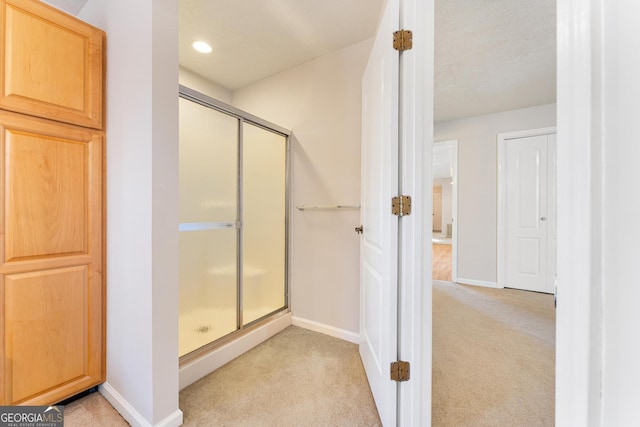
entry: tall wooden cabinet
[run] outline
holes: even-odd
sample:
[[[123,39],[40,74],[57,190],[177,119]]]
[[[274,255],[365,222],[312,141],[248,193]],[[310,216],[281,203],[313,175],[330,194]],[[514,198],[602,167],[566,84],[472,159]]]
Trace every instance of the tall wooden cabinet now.
[[[104,381],[105,377],[104,256],[104,210],[103,45],[106,37],[103,32],[38,1],[32,0],[0,0],[0,378],[0,405],[44,405],[58,402]]]

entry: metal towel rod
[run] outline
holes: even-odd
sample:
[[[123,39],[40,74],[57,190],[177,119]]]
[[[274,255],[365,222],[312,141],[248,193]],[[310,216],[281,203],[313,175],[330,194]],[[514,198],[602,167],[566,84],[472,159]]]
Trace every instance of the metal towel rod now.
[[[295,208],[302,211],[307,210],[349,210],[360,209],[360,204],[348,205],[313,205],[309,206],[302,204],[304,205],[297,205]]]

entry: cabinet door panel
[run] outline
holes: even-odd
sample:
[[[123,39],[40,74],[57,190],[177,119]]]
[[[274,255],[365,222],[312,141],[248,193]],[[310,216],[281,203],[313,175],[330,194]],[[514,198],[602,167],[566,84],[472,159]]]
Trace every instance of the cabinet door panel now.
[[[102,267],[103,135],[99,132],[6,112],[0,112],[0,302],[3,308],[0,317],[0,404],[47,404],[57,402],[104,380],[104,335]]]
[[[8,372],[11,376],[9,387],[12,402],[18,402],[39,392],[76,379],[84,375],[86,370],[86,350],[88,343],[85,325],[88,311],[86,285],[88,281],[87,266],[13,275],[5,277],[5,301],[6,355],[9,362]]]
[[[54,256],[58,254],[86,253],[87,202],[89,197],[86,193],[88,143],[68,139],[52,138],[31,132],[26,133],[5,128],[5,163],[11,167],[6,168],[6,223],[11,225],[6,231],[5,262],[26,258]]]
[[[102,125],[102,81],[103,75],[102,56],[103,32],[39,2],[28,0],[0,0],[0,13],[4,23],[0,37],[1,58],[0,77],[0,108],[99,129]]]

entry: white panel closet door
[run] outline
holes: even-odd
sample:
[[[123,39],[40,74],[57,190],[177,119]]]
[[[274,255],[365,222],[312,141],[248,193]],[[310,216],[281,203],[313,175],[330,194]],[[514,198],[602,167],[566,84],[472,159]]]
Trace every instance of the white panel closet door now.
[[[399,0],[389,0],[363,77],[362,170],[361,218],[364,231],[361,238],[360,283],[361,302],[360,323],[360,353],[382,423],[386,426],[396,425],[397,415],[397,384],[390,380],[390,365],[397,357],[398,218],[391,214],[391,197],[398,195],[398,91],[399,53],[392,48],[391,35],[399,26]]]
[[[550,210],[549,197],[549,187],[555,186],[549,184],[549,150],[548,144],[549,134],[510,140],[506,145],[506,170],[507,176],[506,203],[506,225],[507,246],[506,250],[507,264],[506,287],[549,293],[553,293],[553,281],[548,280],[549,264],[549,225],[556,215]]]

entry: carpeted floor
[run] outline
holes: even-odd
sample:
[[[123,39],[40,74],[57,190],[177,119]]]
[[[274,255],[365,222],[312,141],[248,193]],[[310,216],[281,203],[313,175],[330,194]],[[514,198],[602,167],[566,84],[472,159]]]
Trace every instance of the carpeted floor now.
[[[381,425],[358,352],[357,345],[321,334],[292,326],[279,334],[180,392],[180,407],[184,413],[185,425],[194,426],[370,426]]]
[[[433,427],[464,426],[553,426],[554,420],[555,312],[552,295],[507,289],[493,289],[454,284],[435,283],[433,291]],[[356,345],[296,327],[291,327],[180,392],[180,404],[186,426],[375,426],[380,423],[366,380]],[[95,393],[65,407],[65,423],[66,427],[127,426],[125,422],[100,394]]]
[[[64,411],[64,423],[65,427],[100,427],[104,426],[113,427],[125,427],[130,426],[100,393],[95,392],[73,402],[65,406]]]
[[[433,426],[554,426],[555,388],[555,311],[552,295],[509,289],[494,289],[455,284],[433,284]]]
[[[357,345],[322,334],[292,326],[180,392],[180,409],[184,412],[184,426],[253,426],[381,426],[380,420],[373,400],[359,355]],[[100,394],[94,393],[65,407],[65,423],[66,427],[115,426],[128,425]]]

